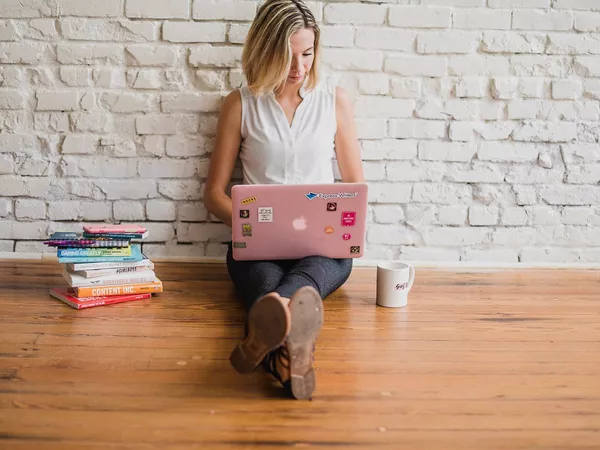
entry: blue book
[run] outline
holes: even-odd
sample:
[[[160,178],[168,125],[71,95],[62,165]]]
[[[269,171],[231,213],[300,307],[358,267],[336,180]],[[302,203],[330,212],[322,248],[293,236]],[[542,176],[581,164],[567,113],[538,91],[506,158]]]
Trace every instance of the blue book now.
[[[85,247],[87,248],[67,247],[58,247],[57,254],[58,258],[75,257],[108,257],[127,256],[131,256],[131,249],[128,245],[127,247],[111,248],[93,248]]]
[[[82,256],[61,257],[57,258],[59,263],[96,263],[119,262],[135,262],[142,261],[144,257],[141,250],[141,246],[138,244],[131,244],[131,256],[104,256],[100,257]]]

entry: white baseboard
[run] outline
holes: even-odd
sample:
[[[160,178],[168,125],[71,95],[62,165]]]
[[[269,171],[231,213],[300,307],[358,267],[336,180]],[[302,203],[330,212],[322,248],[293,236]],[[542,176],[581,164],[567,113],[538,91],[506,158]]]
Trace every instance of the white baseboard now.
[[[594,263],[571,263],[537,262],[509,263],[498,262],[458,261],[445,262],[441,261],[406,261],[416,267],[442,269],[461,270],[479,270],[488,271],[500,269],[531,269],[535,268],[544,269],[600,269],[600,262]],[[57,261],[56,255],[47,253],[5,252],[0,252],[0,261],[5,260],[24,260]],[[201,257],[197,258],[185,257],[156,257],[151,259],[154,262],[174,262],[208,264],[225,264],[225,257]],[[354,260],[354,267],[376,267],[382,260],[371,260],[359,258]]]

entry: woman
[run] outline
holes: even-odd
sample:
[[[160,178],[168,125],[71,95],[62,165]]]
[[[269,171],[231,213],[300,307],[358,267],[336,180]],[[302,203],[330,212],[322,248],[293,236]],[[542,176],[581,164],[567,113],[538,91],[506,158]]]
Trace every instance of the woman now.
[[[217,136],[205,189],[204,202],[208,211],[231,227],[232,221],[232,202],[227,192],[236,160],[240,156],[245,184],[299,184],[335,182],[331,158],[336,157],[343,182],[363,182],[362,164],[350,100],[342,88],[328,89],[318,84],[318,59],[320,48],[320,30],[309,8],[300,0],[266,0],[259,9],[247,37],[242,57],[242,66],[248,85],[229,94],[224,101],[218,124]],[[228,272],[249,311],[246,326],[246,337],[233,351],[230,358],[233,366],[239,373],[248,373],[261,364],[299,399],[311,398],[315,386],[313,363],[314,343],[322,327],[323,317],[322,300],[342,285],[350,275],[352,264],[351,259],[334,259],[316,256],[290,261],[234,261],[230,244],[227,257]]]

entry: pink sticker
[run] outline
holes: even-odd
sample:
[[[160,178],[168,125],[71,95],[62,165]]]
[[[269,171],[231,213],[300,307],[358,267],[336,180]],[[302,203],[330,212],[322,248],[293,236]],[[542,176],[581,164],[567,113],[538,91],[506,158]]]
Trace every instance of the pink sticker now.
[[[346,241],[351,239],[351,235],[346,233],[347,234],[345,234],[342,236],[344,241],[345,239]]]
[[[342,221],[341,225],[344,226],[354,226],[356,222],[356,212],[343,212],[342,215]]]

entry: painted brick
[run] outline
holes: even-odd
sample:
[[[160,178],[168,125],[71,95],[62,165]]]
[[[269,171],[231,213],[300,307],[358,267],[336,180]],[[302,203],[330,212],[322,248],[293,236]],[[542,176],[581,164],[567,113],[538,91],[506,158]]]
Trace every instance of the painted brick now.
[[[82,215],[81,206],[81,202],[77,201],[59,201],[55,202],[50,202],[48,205],[48,215],[50,220],[59,221],[75,221],[80,220]]]
[[[498,207],[494,206],[469,206],[469,212],[468,216],[469,222],[472,226],[485,226],[496,225],[498,221],[499,211]]]
[[[326,26],[321,26],[321,42],[328,47],[353,47],[355,34],[354,28],[350,26],[338,25]]]
[[[111,218],[111,212],[112,208],[110,203],[104,202],[81,202],[80,208],[81,214],[81,219],[88,221],[104,221],[108,222]]]
[[[126,0],[125,5],[125,15],[132,18],[169,19],[185,19],[189,18],[190,12],[190,0],[171,0],[167,1],[157,0]]]
[[[458,226],[462,226],[466,225],[467,216],[468,212],[468,207],[461,205],[455,206],[442,206],[438,207],[437,212],[437,224],[442,225]]]
[[[203,222],[208,220],[208,213],[203,203],[204,202],[177,202],[178,208],[178,220],[182,222]]]
[[[414,185],[412,200],[417,202],[437,204],[456,204],[461,203],[466,199],[470,199],[472,195],[470,186],[451,184],[429,183],[418,183]]]
[[[43,200],[25,199],[17,199],[15,202],[15,217],[20,220],[31,220],[46,219],[46,204]]]
[[[190,65],[194,67],[211,67],[224,68],[237,66],[241,60],[242,48],[238,47],[224,47],[202,46],[193,49],[190,54],[189,59]]]
[[[369,49],[392,50],[402,52],[411,52],[416,34],[410,31],[386,28],[358,28],[356,32],[355,42],[357,47],[362,48]]]
[[[198,118],[191,115],[148,115],[136,118],[136,132],[141,135],[151,134],[158,135],[191,134],[196,132],[198,128]]]
[[[220,20],[243,21],[251,21],[254,17],[256,13],[256,2],[247,0],[236,1],[224,0],[195,0],[193,8],[193,18],[197,20]]]
[[[508,8],[506,9],[515,8],[549,8],[551,5],[551,0],[488,0],[488,6],[491,8]]]
[[[361,144],[363,151],[363,160],[406,160],[415,159],[417,156],[417,147],[418,143],[416,140],[396,139],[385,139],[387,140],[371,141],[363,141]]]
[[[419,32],[417,38],[417,52],[425,54],[440,53],[472,53],[478,48],[480,40],[480,34],[473,32],[459,32],[455,31],[449,32],[428,31],[426,32]]]
[[[121,0],[88,0],[84,1],[76,0],[59,0],[60,12],[62,16],[100,17],[116,17],[121,16],[122,13]]]
[[[66,44],[58,44],[56,49],[57,55],[57,60],[62,64],[83,64],[87,65],[100,64],[112,64],[117,65],[123,63],[124,59],[123,46],[116,44],[83,44],[77,43],[75,44],[70,43]]]
[[[496,29],[510,29],[511,27],[512,16],[510,11],[503,11],[479,9],[467,9],[463,10],[456,10],[453,14],[453,24],[454,28],[465,29],[495,30]]]
[[[55,16],[58,12],[58,5],[57,0],[3,0],[0,4],[0,18],[33,18],[47,16]]]
[[[153,41],[157,33],[158,25],[151,22],[132,22],[123,20],[119,21],[108,21],[100,19],[69,18],[61,20],[61,28],[63,36],[67,39],[72,40],[97,41],[115,41],[136,42]]]
[[[70,134],[65,137],[63,143],[61,152],[64,154],[94,154],[97,148],[99,139],[96,137],[85,134],[80,135]]]
[[[535,162],[537,159],[541,149],[535,144],[503,142],[482,142],[478,154],[478,160],[501,162]]]
[[[384,70],[389,73],[405,76],[418,76],[439,77],[447,75],[448,67],[447,59],[443,56],[423,55],[421,56],[406,56],[390,57],[386,58]]]
[[[353,3],[337,4],[327,4],[324,9],[324,18],[327,23],[332,24],[364,24],[381,25],[384,23],[387,13],[387,7],[383,5],[370,5]]]
[[[438,261],[442,262],[455,261],[460,261],[460,252],[456,249],[448,249],[425,247],[403,247],[401,249],[401,258],[405,260],[416,261]]]
[[[359,49],[326,48],[323,53],[324,55],[324,63],[333,70],[349,70],[380,71],[383,65],[383,56],[382,52]]]
[[[431,246],[447,247],[460,246],[466,246],[486,244],[490,242],[490,233],[487,228],[481,227],[452,227],[448,228],[433,228],[427,231],[424,237],[426,245]]]
[[[547,38],[546,34],[538,33],[524,33],[510,32],[490,31],[483,33],[482,50],[488,53],[521,53],[541,54],[545,52]]]
[[[477,145],[469,143],[443,142],[430,142],[424,141],[419,144],[419,159],[426,160],[460,162],[470,162],[477,152]]]
[[[227,34],[226,24],[222,23],[204,23],[182,22],[165,22],[162,29],[163,35],[163,39],[170,42],[179,43],[208,42],[225,42]]]
[[[143,203],[136,201],[115,201],[113,204],[113,216],[115,220],[132,221],[144,221],[146,218],[146,216]]]
[[[555,99],[576,99],[580,98],[583,92],[583,85],[581,80],[556,80],[552,82],[552,97]]]
[[[389,12],[389,25],[393,27],[412,28],[450,28],[452,21],[452,12],[451,8],[437,7],[405,6],[391,6]]]
[[[535,30],[561,30],[563,31],[572,29],[573,25],[573,16],[572,12],[566,11],[556,11],[530,10],[524,9],[522,10],[514,10],[513,15],[512,28],[516,29]]]
[[[0,42],[0,63],[5,64],[38,64],[50,52],[50,48],[47,43],[28,42],[22,41],[24,42]]]
[[[126,47],[126,54],[128,57],[129,65],[136,66],[147,66],[170,67],[174,66],[178,59],[178,49],[165,46],[136,45],[131,45]]]

